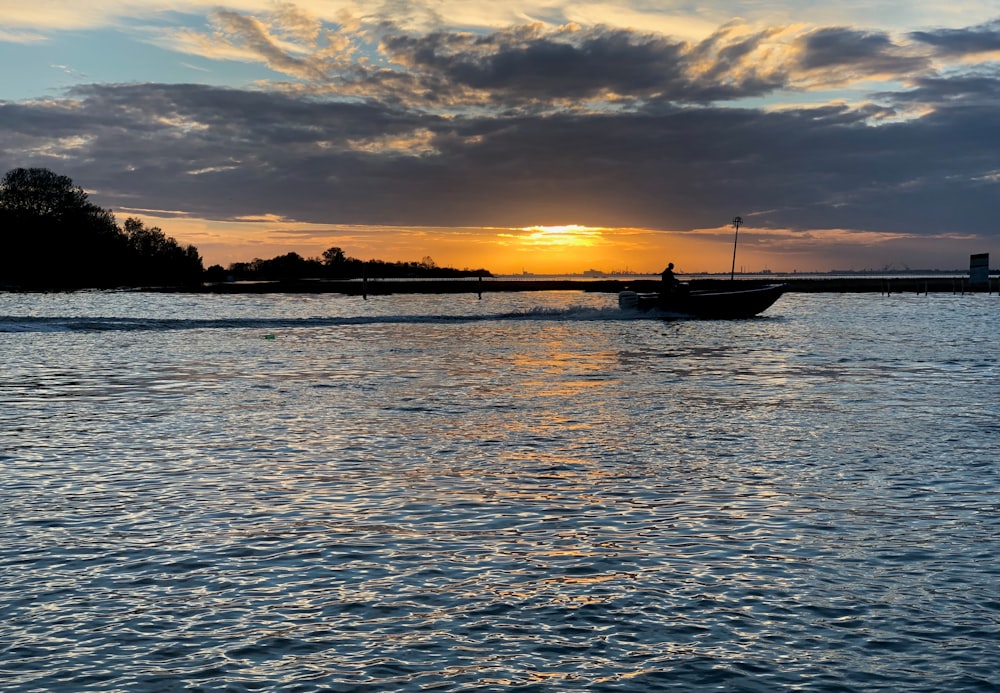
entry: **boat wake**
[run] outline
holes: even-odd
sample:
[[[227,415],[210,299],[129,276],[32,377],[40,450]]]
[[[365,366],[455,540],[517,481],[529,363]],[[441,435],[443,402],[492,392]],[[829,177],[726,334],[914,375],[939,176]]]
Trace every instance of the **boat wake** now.
[[[573,307],[565,308],[552,308],[538,307],[524,310],[502,313],[443,315],[318,316],[302,318],[277,317],[265,318],[201,318],[75,317],[0,316],[0,333],[118,332],[197,330],[262,330],[332,328],[348,326],[391,324],[465,324],[495,321],[507,322],[512,321],[609,321],[632,320],[645,316],[630,315],[616,308]]]

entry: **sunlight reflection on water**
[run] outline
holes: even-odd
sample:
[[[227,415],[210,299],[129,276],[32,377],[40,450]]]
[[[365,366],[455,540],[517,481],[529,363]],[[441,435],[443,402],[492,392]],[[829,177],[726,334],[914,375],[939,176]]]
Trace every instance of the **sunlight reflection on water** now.
[[[996,588],[998,360],[982,330],[997,308],[996,297],[787,295],[763,319],[738,322],[673,322],[625,319],[603,294],[550,293],[483,297],[397,296],[365,302],[343,297],[179,297],[108,293],[0,297],[0,345],[4,354],[0,440],[5,521],[0,538],[0,669],[7,689],[152,690],[279,687],[291,690],[482,689],[496,688],[623,690],[796,687],[836,690],[979,690],[1000,684],[994,663],[1000,625]]]

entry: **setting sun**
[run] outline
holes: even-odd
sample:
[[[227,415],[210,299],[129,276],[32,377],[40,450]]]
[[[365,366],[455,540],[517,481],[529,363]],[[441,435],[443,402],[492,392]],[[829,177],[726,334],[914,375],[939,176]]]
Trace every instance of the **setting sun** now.
[[[516,237],[519,244],[532,247],[592,247],[601,243],[603,228],[572,224],[557,226],[533,226],[520,229],[520,231],[527,232],[527,235]]]

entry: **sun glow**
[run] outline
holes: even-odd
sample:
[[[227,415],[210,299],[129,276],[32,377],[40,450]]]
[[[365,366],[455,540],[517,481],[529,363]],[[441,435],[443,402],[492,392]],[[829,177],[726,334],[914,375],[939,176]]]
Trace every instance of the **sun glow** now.
[[[526,235],[518,236],[517,240],[521,245],[536,247],[560,247],[592,247],[600,244],[603,239],[603,229],[599,227],[588,227],[580,225],[571,224],[556,226],[534,226],[521,228],[520,231],[526,232]]]
[[[671,261],[679,275],[729,272],[732,264],[733,230],[729,225],[685,231],[623,227],[593,227],[575,224],[520,227],[417,227],[322,224],[295,221],[267,213],[224,221],[189,218],[179,211],[127,208],[117,210],[121,218],[137,214],[150,226],[158,226],[183,245],[194,244],[201,253],[206,267],[276,257],[293,251],[307,258],[319,257],[328,247],[341,247],[350,257],[391,261],[417,261],[430,255],[438,266],[465,269],[483,268],[495,274],[577,274],[594,269],[610,273],[657,274]],[[904,234],[823,229],[806,233],[784,229],[756,229],[740,234],[736,268],[747,271],[827,271],[832,268],[871,267],[873,252],[884,264],[901,255],[897,248],[915,239]],[[940,234],[922,239],[922,247],[928,257],[953,257],[956,235]]]

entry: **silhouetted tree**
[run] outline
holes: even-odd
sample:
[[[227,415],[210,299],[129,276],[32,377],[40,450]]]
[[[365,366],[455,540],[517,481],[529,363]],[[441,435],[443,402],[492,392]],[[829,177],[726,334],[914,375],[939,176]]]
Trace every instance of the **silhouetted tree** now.
[[[8,172],[0,183],[0,206],[18,216],[25,218],[42,218],[59,219],[76,211],[85,210],[92,207],[83,189],[73,184],[71,179],[43,168],[17,168]]]
[[[218,264],[214,264],[207,268],[203,274],[205,281],[214,282],[222,282],[227,280],[230,276],[225,268]]]
[[[3,259],[0,263],[0,282],[27,286],[64,287],[114,285],[115,269],[125,253],[122,240],[113,215],[88,201],[86,193],[68,178],[42,168],[18,168],[8,172],[0,183],[0,207],[2,211]]]
[[[230,263],[228,270],[229,276],[238,279],[269,280],[290,280],[310,278],[318,278],[324,275],[324,263],[318,258],[305,259],[296,252],[292,252],[267,260],[256,258],[250,262]]]
[[[485,276],[492,276],[488,269],[462,270],[438,266],[428,255],[419,262],[388,262],[377,260],[365,261],[347,256],[340,247],[331,247],[322,253],[322,258],[305,259],[293,252],[267,260],[256,258],[250,262],[230,263],[227,274],[235,279],[280,280],[324,277],[330,279],[385,278],[420,277],[434,278]],[[218,277],[222,268],[218,268],[212,277]],[[212,281],[222,280],[217,278]]]
[[[343,250],[338,247],[331,247],[322,253],[323,261],[326,266],[331,267],[342,265],[347,259]]]
[[[183,248],[157,228],[147,230],[138,219],[128,219],[125,231],[118,228],[113,214],[89,202],[86,193],[68,178],[43,168],[18,168],[8,172],[0,182],[0,273],[0,284],[36,288],[76,288],[200,281],[202,270],[201,259],[193,246]]]
[[[266,263],[264,270],[267,275],[271,278],[282,279],[287,279],[300,278],[304,277],[307,271],[307,261],[298,254],[299,253],[291,252],[284,255],[276,257]]]
[[[159,227],[145,227],[142,221],[136,218],[129,218],[124,223],[124,233],[130,257],[133,282],[149,285],[164,284],[189,284],[200,281],[203,270],[202,260],[196,248],[190,245],[183,248],[172,238],[165,235]]]

